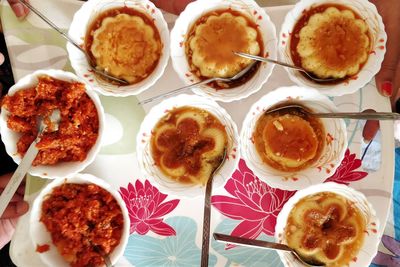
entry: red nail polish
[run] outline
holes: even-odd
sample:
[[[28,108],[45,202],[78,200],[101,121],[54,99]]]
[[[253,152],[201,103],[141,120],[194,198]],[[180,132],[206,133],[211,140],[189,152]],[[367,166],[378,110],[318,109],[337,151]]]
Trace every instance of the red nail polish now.
[[[386,81],[384,82],[383,82],[381,86],[381,90],[383,95],[389,97],[392,95],[393,91],[393,84],[391,82],[387,81]]]

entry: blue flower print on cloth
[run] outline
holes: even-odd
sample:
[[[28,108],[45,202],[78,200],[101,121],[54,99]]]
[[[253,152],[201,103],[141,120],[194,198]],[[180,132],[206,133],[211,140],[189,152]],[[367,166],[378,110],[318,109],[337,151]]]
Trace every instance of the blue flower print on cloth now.
[[[158,267],[162,266],[173,267],[181,267],[200,266],[201,250],[195,243],[198,226],[194,220],[188,217],[172,217],[165,220],[167,224],[172,226],[176,231],[176,236],[162,237],[155,238],[147,235],[143,236],[134,234],[129,237],[128,245],[124,255],[130,263],[137,267]],[[210,254],[209,261],[209,266],[215,266],[217,259],[215,255]]]
[[[213,239],[211,245],[214,250],[228,259],[228,262],[223,266],[234,266],[238,265],[240,266],[263,267],[269,266],[278,267],[284,267],[278,255],[275,251],[271,250],[249,248],[245,247],[237,246],[228,249],[225,243],[218,242]],[[231,233],[237,225],[236,221],[229,219],[225,219],[216,227],[215,232],[227,234]],[[257,239],[274,242],[274,237],[261,234]]]

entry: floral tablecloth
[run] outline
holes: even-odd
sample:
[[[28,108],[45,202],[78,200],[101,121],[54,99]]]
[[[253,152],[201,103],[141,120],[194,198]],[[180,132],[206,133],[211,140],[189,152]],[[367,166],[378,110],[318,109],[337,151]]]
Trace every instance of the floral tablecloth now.
[[[155,184],[151,184],[138,170],[135,151],[135,135],[147,109],[143,109],[137,105],[137,97],[118,98],[100,97],[106,112],[107,128],[105,141],[98,157],[85,171],[103,177],[120,192],[129,210],[131,235],[125,254],[117,266],[198,266],[200,258],[202,209],[203,201],[201,197],[193,199],[182,199],[160,192]],[[377,231],[384,233],[380,251],[371,266],[400,266],[400,239],[399,221],[400,211],[398,199],[400,190],[395,182],[393,206],[389,204],[391,196],[393,171],[393,126],[389,123],[383,123],[382,128],[385,138],[375,141],[362,161],[363,150],[365,146],[361,140],[362,123],[357,121],[346,121],[349,139],[349,148],[340,167],[327,181],[332,181],[353,186],[364,193],[373,203],[382,222],[382,226]],[[255,176],[241,159],[237,169],[224,186],[215,190],[212,199],[212,227],[213,231],[251,238],[272,240],[277,216],[283,205],[295,193],[272,188]],[[15,79],[18,79],[36,69],[45,68],[55,68],[71,70],[67,57],[64,40],[54,31],[50,29],[32,14],[23,22],[16,20],[7,4],[3,3],[1,14]],[[283,266],[276,252],[230,246],[211,241],[210,266]],[[29,235],[28,215],[21,218],[12,242],[10,253],[14,262],[19,266],[39,266],[43,264],[33,250],[32,245],[27,239]],[[332,99],[340,108],[350,110],[360,110],[372,106],[383,111],[389,111],[388,100],[378,96],[374,83],[370,83],[354,95]],[[72,15],[80,7],[80,2],[69,0],[31,0],[32,4],[47,14],[62,28],[68,28]],[[281,69],[275,70],[268,84],[257,94],[242,101],[222,105],[229,111],[239,127],[251,103],[267,92],[281,85],[291,85],[285,72]],[[163,77],[154,87],[160,90],[170,90],[164,86],[173,84],[175,88],[182,84],[170,66]],[[48,181],[32,177],[27,182],[27,199],[32,202],[38,190]],[[283,18],[289,7],[267,8],[268,13],[277,25],[282,22]],[[170,27],[173,26],[174,16],[165,14]],[[146,99],[152,92],[145,92],[140,97]],[[384,220],[389,217],[387,225],[383,228]],[[238,110],[237,105],[245,108]],[[400,180],[400,173],[396,173]]]

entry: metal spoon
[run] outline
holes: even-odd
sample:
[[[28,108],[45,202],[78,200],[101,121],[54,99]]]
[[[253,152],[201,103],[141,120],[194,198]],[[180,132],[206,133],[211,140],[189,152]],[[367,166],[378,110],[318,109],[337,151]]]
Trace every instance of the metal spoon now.
[[[323,118],[346,118],[353,119],[376,120],[400,120],[400,113],[384,112],[348,112],[328,113],[312,112],[306,109],[300,105],[292,104],[290,105],[284,106],[268,110],[263,114],[268,114],[280,111],[293,109],[304,114],[308,114],[316,117]]]
[[[330,83],[343,80],[346,78],[319,78],[314,76],[314,75],[303,68],[275,60],[263,57],[253,55],[245,53],[239,52],[232,52],[235,54],[242,57],[260,61],[265,62],[267,62],[280,65],[286,67],[294,69],[302,72],[309,78],[319,83]]]
[[[90,57],[84,49],[77,43],[66,33],[58,27],[39,11],[35,8],[28,2],[24,0],[18,0],[27,7],[44,21],[50,26],[63,36],[65,39],[77,48],[84,54],[91,68],[94,72],[107,79],[111,80],[120,84],[126,85],[129,83],[123,79],[117,78],[107,73],[106,71],[100,70],[96,68],[96,64]]]
[[[209,255],[210,232],[211,208],[211,200],[213,181],[214,177],[217,172],[223,165],[225,161],[226,157],[227,150],[225,149],[220,163],[214,170],[211,174],[206,184],[206,188],[204,201],[203,222],[202,244],[201,257],[201,267],[208,267]]]
[[[39,127],[38,134],[36,138],[29,147],[22,160],[14,173],[10,179],[6,187],[0,196],[0,217],[1,217],[12,198],[26,174],[39,151],[35,145],[40,141],[41,136],[45,129],[49,131],[57,131],[59,123],[61,118],[60,114],[60,110],[56,109],[55,108],[49,117],[50,121],[50,125],[46,124],[43,117],[39,117]],[[48,129],[47,128],[48,126],[52,126]]]
[[[105,263],[106,267],[113,267],[111,260],[108,254],[104,252],[104,250],[98,245],[94,245],[91,240],[87,239],[87,240],[93,248],[103,259]]]
[[[235,75],[233,77],[229,78],[222,78],[216,77],[207,79],[193,84],[176,89],[167,93],[162,94],[139,102],[138,105],[143,105],[162,98],[177,94],[181,92],[192,88],[198,86],[205,84],[216,81],[227,82],[227,83],[235,81],[239,79],[245,75],[257,62],[258,61],[253,61],[252,63]]]
[[[283,244],[265,241],[260,240],[256,240],[232,236],[218,233],[213,234],[214,239],[220,242],[228,243],[243,246],[253,247],[265,249],[279,250],[289,252],[293,254],[303,265],[310,267],[315,267],[326,266],[322,263],[314,263],[316,262],[311,263],[306,261],[293,249]]]

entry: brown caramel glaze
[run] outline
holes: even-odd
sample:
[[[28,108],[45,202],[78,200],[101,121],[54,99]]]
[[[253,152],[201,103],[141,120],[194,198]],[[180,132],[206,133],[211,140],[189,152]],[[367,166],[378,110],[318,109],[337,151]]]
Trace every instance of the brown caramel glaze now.
[[[295,66],[302,67],[302,63],[300,55],[297,51],[297,47],[300,40],[299,34],[302,28],[306,26],[311,16],[318,13],[323,13],[326,9],[330,7],[334,7],[341,11],[346,10],[350,10],[354,14],[356,19],[362,19],[360,15],[352,9],[340,4],[322,4],[303,11],[303,13],[299,20],[296,23],[290,36],[290,54],[292,59]],[[347,61],[342,58],[333,57],[330,55],[326,55],[330,58],[327,61],[329,65],[336,66],[340,66],[344,65]],[[330,82],[324,82],[324,84],[337,84],[347,80],[351,79],[351,77],[345,77],[345,78]],[[317,45],[321,47],[326,46],[327,42],[333,41],[331,38],[323,40],[319,38],[320,44]],[[337,39],[336,41],[338,46],[340,46],[343,36],[338,36],[341,34],[336,32]],[[360,51],[352,51],[345,54],[350,56],[351,54],[352,58],[358,55]],[[300,72],[304,77],[311,81],[315,82],[317,81],[312,80],[302,72]],[[349,46],[350,51],[352,47],[359,47],[356,45],[354,46]],[[359,67],[362,68],[363,64]],[[370,40],[372,38],[369,36]]]
[[[344,253],[335,261],[326,265],[330,267],[343,266],[348,265],[352,259],[356,256],[362,245],[364,240],[364,232],[366,227],[364,218],[360,210],[356,207],[354,203],[334,193],[328,192],[321,192],[301,199],[293,208],[288,218],[285,234],[289,244],[292,233],[291,229],[299,229],[304,232],[301,240],[301,244],[296,244],[308,250],[321,249],[327,258],[332,260],[338,257],[340,250],[340,246],[344,246]],[[316,203],[319,207],[318,209],[310,208],[304,212],[301,219],[304,223],[300,225],[295,221],[299,219],[294,217],[294,211],[304,205],[308,205],[310,203]],[[333,203],[323,208],[322,203],[332,198],[341,199],[345,205],[347,210],[343,210],[343,206]],[[310,263],[322,263],[311,256],[305,259]],[[356,225],[348,223],[352,219]]]
[[[214,15],[218,16],[223,13],[228,12],[235,16],[240,16],[244,17],[247,21],[248,25],[253,28],[257,31],[257,41],[260,47],[260,55],[264,55],[264,48],[262,36],[259,29],[259,26],[244,14],[238,11],[230,9],[223,9],[219,10],[215,10],[207,13],[198,19],[191,27],[187,35],[186,43],[185,48],[185,53],[192,73],[197,76],[201,80],[205,80],[210,78],[201,75],[199,70],[192,62],[192,56],[193,52],[190,48],[189,41],[194,37],[197,26],[205,23],[209,17]],[[239,79],[233,82],[225,83],[227,82],[212,82],[207,85],[211,86],[217,90],[234,88],[240,86],[250,80],[255,74],[259,68],[262,63],[258,62],[243,76]],[[222,38],[220,38],[228,42],[239,42],[238,47],[240,47],[240,37],[228,34]],[[216,42],[216,43],[221,45],[221,49],[223,49],[223,45],[224,41]],[[216,48],[214,55],[216,57],[218,57],[217,49]],[[225,61],[226,57],[221,60]]]
[[[89,26],[85,36],[84,48],[92,62],[97,62],[91,51],[91,49],[93,42],[93,36],[95,31],[100,28],[104,19],[108,17],[114,17],[120,14],[127,14],[133,16],[137,16],[143,19],[144,23],[152,27],[154,32],[155,39],[161,42],[161,38],[158,30],[152,18],[148,17],[146,14],[129,7],[125,6],[123,7],[110,9],[105,11],[101,13],[92,20]],[[127,84],[121,84],[115,81],[107,79],[103,76],[94,73],[96,77],[101,79],[109,83],[122,86]],[[148,74],[149,73],[153,72],[157,65],[159,61],[158,59],[148,70]],[[136,82],[135,83],[140,82],[140,80]]]
[[[194,119],[188,118],[184,119],[177,125],[177,121],[181,114],[195,110],[204,114],[205,122],[202,129],[215,128],[220,129],[225,135],[225,140],[227,140],[227,135],[224,125],[213,115],[207,111],[192,107],[185,107],[176,108],[172,110],[156,124],[153,133],[165,125],[176,125],[175,129],[169,129],[162,132],[157,141],[154,133],[151,140],[151,153],[155,163],[165,175],[169,175],[161,168],[161,158],[164,156],[163,164],[167,167],[173,169],[184,166],[186,170],[186,174],[179,178],[171,177],[181,183],[188,184],[194,183],[187,175],[197,176],[202,168],[201,162],[202,156],[205,152],[213,150],[215,145],[214,139],[201,135],[199,124]],[[221,154],[221,157],[214,158],[209,161],[216,168],[220,164],[223,159]]]
[[[325,142],[325,130],[320,120],[310,115],[305,114],[296,108],[292,109],[288,109],[282,110],[269,114],[262,115],[258,120],[256,124],[255,130],[253,134],[253,140],[257,151],[264,163],[278,170],[291,172],[294,171],[298,171],[306,168],[313,164],[320,156],[324,148]],[[264,131],[267,123],[271,120],[285,115],[286,114],[297,116],[307,121],[313,129],[317,137],[318,143],[318,147],[314,157],[298,167],[294,168],[290,168],[286,166],[284,166],[268,157],[265,150]],[[270,108],[271,110],[278,107],[289,105],[289,102],[284,104],[275,106]],[[291,154],[299,154],[295,151],[291,151]],[[293,147],[293,150],[297,150],[297,147]],[[304,109],[308,110],[307,108],[303,107]]]

